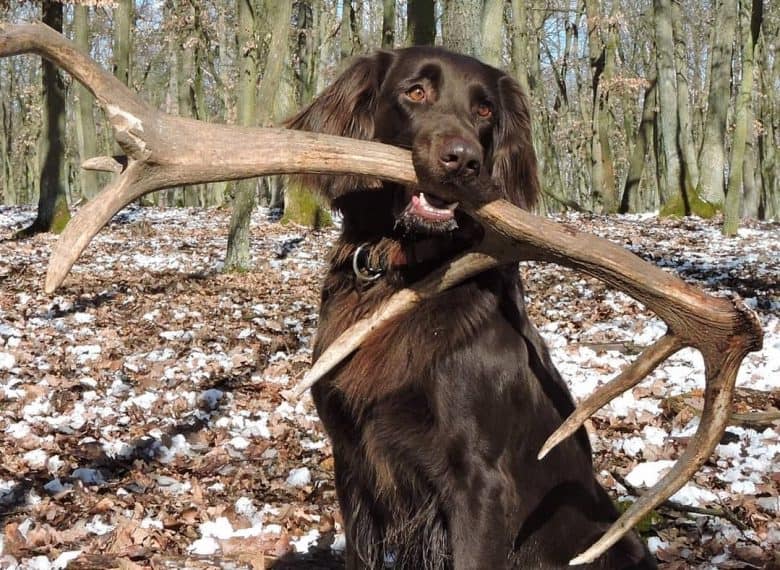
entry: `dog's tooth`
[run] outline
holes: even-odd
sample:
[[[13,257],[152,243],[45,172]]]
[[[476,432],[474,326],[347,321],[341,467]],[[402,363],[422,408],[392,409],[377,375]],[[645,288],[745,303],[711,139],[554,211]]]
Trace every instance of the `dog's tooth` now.
[[[454,202],[449,204],[445,207],[450,211],[455,211],[459,204],[459,202]]]

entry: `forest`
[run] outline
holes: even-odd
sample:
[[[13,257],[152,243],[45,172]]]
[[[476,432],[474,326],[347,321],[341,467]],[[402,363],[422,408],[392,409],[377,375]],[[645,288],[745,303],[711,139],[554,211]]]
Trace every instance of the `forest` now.
[[[277,126],[315,99],[360,55],[414,45],[437,45],[478,58],[512,76],[528,96],[542,192],[533,212],[518,210],[504,226],[521,253],[489,263],[516,263],[523,285],[520,300],[580,410],[612,391],[613,398],[581,423],[590,442],[597,482],[623,517],[674,475],[681,482],[630,522],[661,569],[780,568],[780,123],[780,2],[751,0],[0,0],[0,542],[0,569],[156,568],[343,569],[349,557],[346,521],[337,496],[336,455],[310,392],[299,388],[317,365],[313,345],[324,322],[322,287],[346,222],[300,179],[281,175],[246,178],[203,167],[183,186],[160,182],[151,192],[136,173],[148,167],[162,181],[179,163],[197,171],[200,152],[177,163],[177,152],[198,149],[215,156],[220,140],[197,146],[221,126],[252,150],[255,143]],[[41,55],[64,52],[70,41],[83,51],[114,84],[86,65],[71,67],[93,90]],[[433,296],[476,275],[445,280],[438,269],[398,294],[429,287]],[[131,105],[147,134],[112,108],[112,96]],[[488,231],[485,249],[462,255],[494,254],[507,246]],[[24,46],[33,27],[51,51]],[[496,221],[460,205],[489,231]],[[529,245],[513,233],[522,214]],[[53,35],[26,22],[43,22],[68,39]],[[672,473],[685,463],[694,466],[685,478]],[[172,143],[144,154],[148,141]],[[535,236],[556,255],[540,255]],[[363,153],[378,143],[359,141]],[[141,189],[121,194],[122,183]]]
[[[780,211],[777,150],[780,142],[780,68],[777,51],[780,10],[775,2],[729,0],[717,1],[501,1],[365,0],[194,2],[188,0],[117,2],[95,0],[79,2],[2,2],[0,19],[12,22],[42,18],[74,41],[159,110],[209,121],[255,125],[277,125],[326,86],[352,56],[381,48],[428,44],[444,45],[511,72],[533,100],[534,143],[542,167],[544,211],[571,210],[596,213],[655,212],[665,215],[724,216],[723,232],[733,235],[741,219],[774,220]],[[61,197],[53,211],[93,197],[107,177],[79,168],[85,158],[113,154],[111,134],[91,95],[64,74],[50,71],[34,57],[0,60],[0,116],[3,124],[0,199],[4,204],[36,204],[40,195]],[[289,219],[315,226],[328,221],[300,188],[286,188],[283,181],[271,178],[232,184],[221,183],[169,190],[148,198],[156,205],[209,207],[254,202],[285,210]]]

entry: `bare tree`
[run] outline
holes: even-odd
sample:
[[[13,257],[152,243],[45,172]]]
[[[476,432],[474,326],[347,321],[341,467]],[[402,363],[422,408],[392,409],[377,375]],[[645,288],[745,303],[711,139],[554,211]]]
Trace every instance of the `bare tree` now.
[[[97,136],[93,111],[94,103],[94,98],[85,87],[80,84],[74,85],[75,109],[77,117],[76,124],[76,132],[78,144],[79,156],[82,161],[97,155]],[[86,53],[90,53],[89,10],[88,5],[75,5],[73,9],[73,15],[74,38],[77,45]],[[98,176],[96,172],[80,169],[80,186],[82,198],[90,199],[96,195],[98,190]]]
[[[256,125],[257,101],[257,87],[259,56],[255,2],[251,0],[237,0],[237,31],[236,38],[240,60],[239,69],[237,115],[238,124],[246,126]],[[249,237],[251,214],[255,205],[256,180],[245,180],[236,184],[225,263],[225,269],[229,271],[247,270],[250,262]]]
[[[56,66],[45,59],[42,64],[42,76],[43,122],[42,135],[39,141],[40,175],[40,191],[36,218],[32,224],[18,233],[23,236],[43,232],[61,233],[70,219],[67,198],[68,179],[65,153],[66,129],[66,93],[63,80]],[[56,31],[63,32],[63,5],[55,0],[42,0],[42,22]]]
[[[703,138],[699,158],[700,181],[698,191],[702,198],[713,204],[722,205],[725,198],[726,131],[728,110],[731,97],[730,91],[731,73],[732,45],[734,41],[736,24],[738,17],[737,0],[719,0],[717,9],[716,32],[712,34],[712,44],[710,48],[709,69],[709,90]]]
[[[761,29],[763,18],[763,0],[739,0],[739,18],[742,47],[742,76],[735,109],[736,116],[729,168],[729,179],[724,210],[723,234],[728,235],[736,235],[740,220],[740,205],[743,187],[746,141],[748,133],[748,122],[751,117],[751,101],[753,82],[755,48]]]
[[[395,39],[396,1],[396,0],[383,0],[382,35],[381,47],[387,49],[391,49],[394,47]]]
[[[435,4],[434,0],[407,0],[407,30],[406,45],[433,45],[436,36],[435,19]]]
[[[454,51],[477,57],[481,49],[481,34],[482,0],[444,0],[444,6],[442,14],[442,38],[444,46]]]

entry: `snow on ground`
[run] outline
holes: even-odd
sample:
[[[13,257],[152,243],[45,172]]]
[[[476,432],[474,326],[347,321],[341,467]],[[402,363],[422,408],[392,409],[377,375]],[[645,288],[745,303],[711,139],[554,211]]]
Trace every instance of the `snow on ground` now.
[[[308,395],[298,402],[287,402],[281,394],[307,371],[317,319],[318,288],[335,231],[314,232],[269,222],[264,211],[254,215],[252,237],[255,271],[240,275],[221,275],[229,212],[128,208],[94,239],[61,290],[49,298],[40,290],[54,236],[12,241],[13,232],[35,217],[31,208],[0,207],[0,526],[0,568],[103,567],[120,559],[143,565],[162,553],[176,564],[251,567],[254,561],[310,552],[322,567],[336,567],[344,544],[333,485],[331,451]],[[659,220],[651,216],[597,217],[568,214],[557,220],[613,240],[663,268],[720,295],[736,294],[758,312],[765,334],[763,351],[748,355],[739,374],[734,420],[709,463],[673,498],[679,504],[716,510],[729,516],[700,515],[666,507],[643,529],[663,568],[735,568],[772,563],[780,546],[780,436],[777,423],[765,414],[780,407],[780,227],[753,223],[732,240],[721,237],[717,224],[697,219]],[[576,399],[582,399],[620,370],[643,347],[663,334],[666,326],[638,303],[592,279],[553,265],[522,264],[531,318],[537,323]],[[602,482],[622,498],[656,482],[679,455],[698,424],[704,378],[699,354],[683,349],[638,386],[604,407],[588,425]]]

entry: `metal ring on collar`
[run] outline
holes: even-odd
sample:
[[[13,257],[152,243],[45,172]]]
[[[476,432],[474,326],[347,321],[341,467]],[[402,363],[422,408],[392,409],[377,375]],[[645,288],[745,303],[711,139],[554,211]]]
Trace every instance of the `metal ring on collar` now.
[[[370,243],[366,242],[359,245],[354,252],[352,261],[353,271],[358,279],[363,281],[370,282],[375,281],[383,275],[383,270],[370,267],[371,266],[362,267],[360,261],[360,256],[364,249],[368,247]]]

